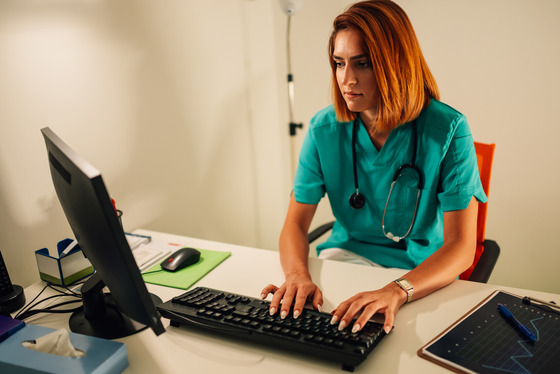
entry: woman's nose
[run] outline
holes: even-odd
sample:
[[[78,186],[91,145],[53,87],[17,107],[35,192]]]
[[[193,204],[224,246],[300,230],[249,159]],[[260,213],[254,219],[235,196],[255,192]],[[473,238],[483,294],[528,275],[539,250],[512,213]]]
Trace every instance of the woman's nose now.
[[[343,74],[342,79],[343,84],[348,85],[352,85],[356,84],[357,81],[356,76],[354,71],[351,67],[347,66],[344,70]]]

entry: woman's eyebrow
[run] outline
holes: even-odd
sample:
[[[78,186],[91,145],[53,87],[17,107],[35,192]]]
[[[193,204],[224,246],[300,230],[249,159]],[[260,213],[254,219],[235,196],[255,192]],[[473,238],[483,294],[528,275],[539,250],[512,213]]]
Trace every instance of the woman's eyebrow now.
[[[358,55],[350,57],[350,60],[355,60],[364,58],[368,58],[369,57],[365,54],[360,54],[362,55]],[[333,59],[338,60],[344,60],[344,58],[334,55],[333,54]]]

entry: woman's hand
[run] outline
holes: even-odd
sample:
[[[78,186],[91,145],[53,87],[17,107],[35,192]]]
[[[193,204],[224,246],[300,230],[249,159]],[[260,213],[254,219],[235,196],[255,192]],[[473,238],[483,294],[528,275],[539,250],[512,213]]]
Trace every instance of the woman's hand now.
[[[261,293],[262,300],[267,297],[270,292],[273,296],[269,311],[272,316],[281,308],[280,315],[283,320],[288,314],[293,303],[293,317],[297,318],[302,312],[306,302],[310,301],[316,310],[321,311],[323,300],[322,292],[317,285],[316,286],[308,275],[299,274],[295,275],[290,275],[286,277],[286,281],[279,287],[271,284],[264,288]]]
[[[386,286],[378,290],[359,293],[343,302],[332,312],[333,316],[331,324],[339,323],[339,330],[346,328],[351,322],[355,316],[360,315],[352,327],[352,332],[360,331],[372,316],[376,313],[381,313],[385,315],[384,330],[387,334],[391,331],[396,313],[406,300],[406,294],[396,283],[391,283]]]
[[[280,237],[279,246],[280,258],[286,281],[280,287],[270,284],[261,291],[261,298],[266,298],[271,292],[273,296],[270,308],[270,315],[276,314],[281,306],[280,317],[285,318],[288,314],[293,304],[294,310],[293,315],[296,319],[302,312],[306,302],[310,301],[315,309],[320,310],[323,303],[323,296],[318,286],[314,284],[308,270],[309,244],[307,234],[317,207],[316,204],[297,203],[292,193],[285,222]]]

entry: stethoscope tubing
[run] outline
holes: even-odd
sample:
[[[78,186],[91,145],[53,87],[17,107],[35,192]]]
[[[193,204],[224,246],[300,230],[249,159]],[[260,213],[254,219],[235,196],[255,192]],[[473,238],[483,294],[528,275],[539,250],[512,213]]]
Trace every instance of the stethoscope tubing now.
[[[418,134],[416,121],[412,122],[413,136],[413,151],[411,163],[407,164],[401,165],[394,174],[387,200],[382,215],[382,230],[384,235],[388,238],[396,242],[397,242],[409,235],[414,225],[417,214],[417,210],[421,194],[424,187],[424,179],[422,169],[416,165]],[[403,236],[397,236],[391,233],[385,231],[385,217],[387,209],[392,193],[395,184],[398,179],[404,170],[409,168],[415,170],[418,176],[417,185],[418,191],[412,220],[408,230]],[[352,152],[353,168],[355,192],[350,197],[349,202],[352,208],[357,209],[361,209],[365,204],[366,200],[364,195],[359,192],[358,175],[356,157],[356,148],[357,134],[359,127],[358,117],[356,117],[353,122],[352,137]]]

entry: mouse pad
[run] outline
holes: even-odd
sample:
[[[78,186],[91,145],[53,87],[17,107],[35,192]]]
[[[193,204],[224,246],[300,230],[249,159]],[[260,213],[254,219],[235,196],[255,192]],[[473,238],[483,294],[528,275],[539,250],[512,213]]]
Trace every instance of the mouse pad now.
[[[195,264],[174,272],[163,271],[159,263],[153,266],[142,274],[143,279],[147,283],[182,289],[188,289],[231,255],[231,252],[216,251],[197,248],[201,253],[200,260]]]

